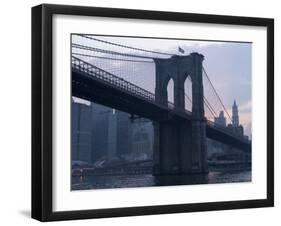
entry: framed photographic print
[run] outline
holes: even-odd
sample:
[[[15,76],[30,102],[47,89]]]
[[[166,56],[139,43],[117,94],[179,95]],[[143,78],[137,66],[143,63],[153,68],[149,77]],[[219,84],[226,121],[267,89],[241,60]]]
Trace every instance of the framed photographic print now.
[[[47,221],[156,214],[246,208],[274,206],[274,150],[273,123],[274,84],[274,23],[273,19],[121,9],[55,5],[43,5],[32,7],[32,217],[41,221]]]

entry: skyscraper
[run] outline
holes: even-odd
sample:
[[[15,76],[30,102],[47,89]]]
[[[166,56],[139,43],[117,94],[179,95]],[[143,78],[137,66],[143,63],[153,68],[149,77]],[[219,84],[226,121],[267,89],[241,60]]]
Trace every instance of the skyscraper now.
[[[116,127],[116,111],[109,107],[94,103],[91,103],[92,107],[92,117],[88,119],[90,123],[91,121],[92,131],[92,163],[100,159],[100,158],[109,157],[114,157],[116,154],[116,139],[117,134]]]
[[[244,135],[244,129],[242,125],[240,125],[239,120],[238,104],[237,106],[235,99],[232,107],[232,124],[229,124],[228,127],[231,131],[235,133],[240,135]]]
[[[239,125],[239,118],[238,111],[238,107],[235,100],[234,99],[234,103],[232,107],[232,122],[234,127],[238,127]]]
[[[131,146],[132,128],[132,124],[130,118],[130,114],[120,111],[117,110],[116,112],[117,126],[117,155],[120,156],[129,154],[131,151]]]
[[[226,127],[226,118],[224,116],[224,111],[220,111],[219,117],[215,117],[215,124],[216,124]]]
[[[71,116],[72,124],[71,122],[72,129],[72,160],[77,160],[86,162],[91,163],[92,148],[92,144],[91,137],[92,139],[91,130],[91,125],[89,122],[91,119],[91,106],[84,103],[75,102],[73,98],[72,101],[72,118]]]

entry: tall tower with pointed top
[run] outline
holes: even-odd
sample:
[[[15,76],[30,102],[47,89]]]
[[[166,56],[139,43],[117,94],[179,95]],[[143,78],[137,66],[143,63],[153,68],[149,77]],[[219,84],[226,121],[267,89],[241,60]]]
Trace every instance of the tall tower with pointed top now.
[[[235,100],[234,99],[234,103],[232,107],[232,122],[234,127],[238,127],[239,125],[239,118],[238,111],[238,107]]]

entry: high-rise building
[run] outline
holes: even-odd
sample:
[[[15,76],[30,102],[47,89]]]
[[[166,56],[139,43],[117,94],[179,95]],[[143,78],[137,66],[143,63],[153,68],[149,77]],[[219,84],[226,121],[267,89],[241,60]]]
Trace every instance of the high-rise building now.
[[[238,127],[239,125],[239,118],[238,107],[235,100],[234,99],[234,103],[232,107],[232,122],[234,127]]]
[[[117,155],[120,156],[128,154],[132,151],[132,143],[131,145],[132,138],[131,140],[132,134],[132,124],[130,116],[128,113],[120,111],[116,111],[117,127]]]
[[[224,111],[220,111],[219,117],[215,117],[215,124],[216,124],[226,127],[226,118],[224,116]]]
[[[152,122],[142,118],[133,118],[130,114],[108,107],[98,104],[86,101],[73,99],[72,104],[72,161],[83,161],[91,164],[96,162],[115,159],[119,157],[127,159],[131,159],[140,156],[146,156],[147,158],[151,158],[152,154],[154,132]]]
[[[154,129],[152,121],[146,119],[140,118],[142,119],[135,120],[135,123],[133,124],[132,135],[133,133],[132,140],[132,152],[134,156],[142,156],[145,158],[152,158],[153,152],[154,133]]]
[[[240,125],[239,120],[239,118],[238,105],[237,105],[235,100],[234,99],[234,103],[232,107],[232,124],[229,124],[228,127],[231,131],[239,135],[244,135],[244,129],[242,125]]]
[[[207,139],[207,156],[209,160],[219,160],[217,159],[226,160],[239,160],[243,159],[248,158],[246,154],[240,150],[235,148],[230,148],[230,146],[224,144],[210,139]],[[239,119],[238,104],[237,106],[235,99],[232,108],[232,123],[231,123],[227,125],[227,129],[233,133],[234,133],[239,136],[242,136],[246,138],[248,137],[244,135],[244,131],[243,126],[239,124]],[[224,117],[224,113],[222,110],[219,115],[219,117],[215,117],[215,124],[221,125],[222,126],[226,126],[226,118]]]
[[[101,105],[95,103],[91,103],[92,107],[92,116],[89,120],[89,124],[91,124],[92,128],[92,163],[99,159],[103,157],[114,157],[116,154],[116,149],[117,131],[116,112],[114,109]]]
[[[86,162],[90,163],[91,161],[92,149],[92,141],[91,124],[89,123],[91,119],[91,106],[83,103],[76,102],[72,99],[72,115],[71,119],[72,123],[71,122],[72,132],[72,160],[77,160]]]

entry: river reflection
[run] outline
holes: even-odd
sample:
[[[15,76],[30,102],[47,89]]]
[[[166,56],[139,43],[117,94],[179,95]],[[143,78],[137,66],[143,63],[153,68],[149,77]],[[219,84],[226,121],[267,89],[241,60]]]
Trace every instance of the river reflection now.
[[[241,171],[234,170],[232,171],[223,172],[217,171],[210,172],[207,174],[179,175],[167,176],[139,175],[122,175],[90,176],[72,177],[72,190],[100,189],[109,188],[116,188],[137,187],[160,186],[182,185],[203,184],[223,183],[240,182],[251,182],[251,170]]]

